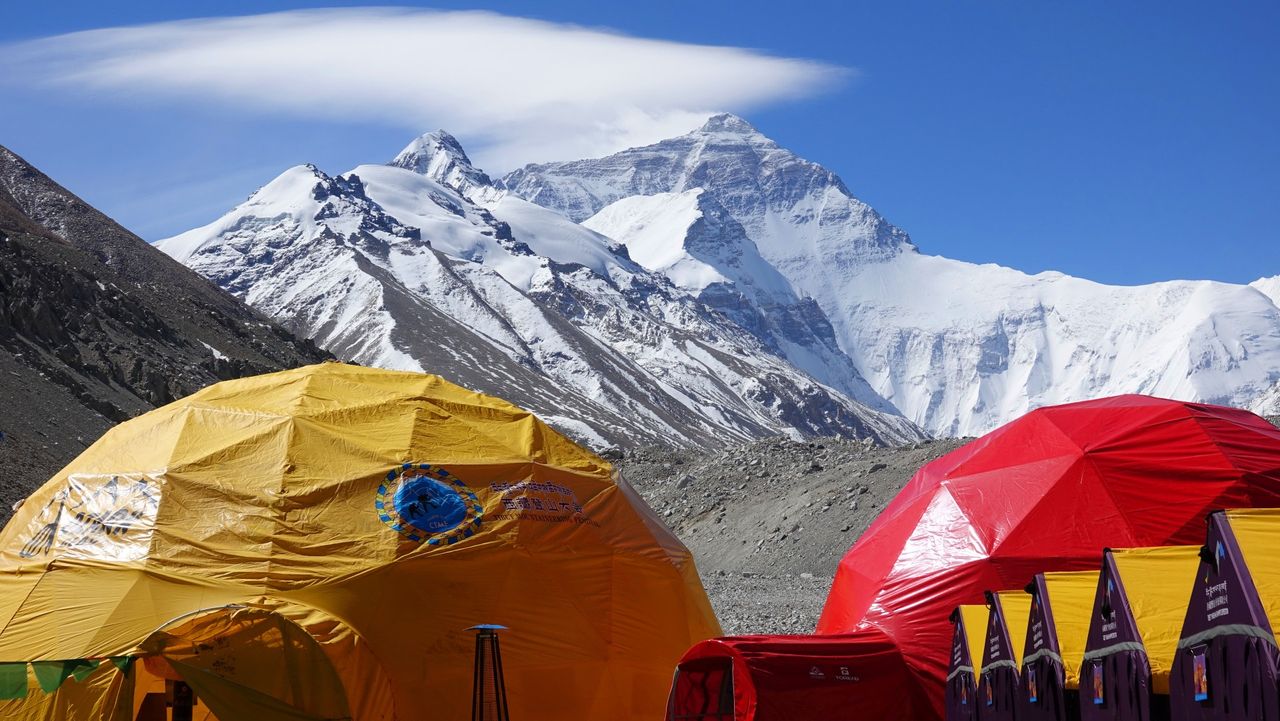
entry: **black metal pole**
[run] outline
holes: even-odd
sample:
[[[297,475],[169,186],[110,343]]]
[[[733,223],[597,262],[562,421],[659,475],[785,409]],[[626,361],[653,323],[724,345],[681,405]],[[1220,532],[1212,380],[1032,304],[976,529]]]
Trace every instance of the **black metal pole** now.
[[[476,642],[472,706],[472,721],[510,721],[497,630],[505,630],[505,627],[485,624],[472,627],[468,630],[476,630]]]

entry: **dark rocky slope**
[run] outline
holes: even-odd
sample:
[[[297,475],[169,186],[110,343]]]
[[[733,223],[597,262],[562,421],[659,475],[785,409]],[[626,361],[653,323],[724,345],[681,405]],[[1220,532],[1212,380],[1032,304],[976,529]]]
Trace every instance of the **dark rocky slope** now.
[[[4,147],[0,147],[0,433],[0,520],[7,518],[11,504],[25,496],[111,425],[219,380],[306,364],[329,357],[308,342],[301,341],[112,221]]]

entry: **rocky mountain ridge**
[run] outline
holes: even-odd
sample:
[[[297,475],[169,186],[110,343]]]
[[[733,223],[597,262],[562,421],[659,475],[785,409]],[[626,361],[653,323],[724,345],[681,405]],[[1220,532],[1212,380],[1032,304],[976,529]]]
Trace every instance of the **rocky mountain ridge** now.
[[[160,242],[159,247],[257,308],[344,358],[380,366],[439,372],[466,386],[510,398],[580,439],[597,446],[651,444],[698,447],[772,434],[843,434],[892,442],[924,436],[883,401],[870,408],[798,370],[773,348],[714,308],[639,265],[616,243],[553,212],[498,190],[468,159],[455,139],[438,131],[413,141],[390,165],[366,165],[333,177],[309,165],[290,169],[216,222]]]

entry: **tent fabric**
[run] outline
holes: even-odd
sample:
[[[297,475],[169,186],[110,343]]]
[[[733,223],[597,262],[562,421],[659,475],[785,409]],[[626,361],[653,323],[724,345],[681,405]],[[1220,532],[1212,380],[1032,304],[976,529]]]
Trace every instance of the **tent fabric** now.
[[[1021,653],[1025,640],[1028,613],[1030,608],[1030,597],[1021,591],[1011,592],[987,593],[989,614],[978,684],[979,715],[982,720],[1011,720],[1017,718],[1021,704],[1020,667]]]
[[[526,411],[428,375],[328,363],[218,384],[114,427],[25,501],[0,535],[0,663],[125,656],[174,619],[242,606],[290,618],[316,639],[340,679],[354,719],[415,718],[425,700],[443,718],[469,713],[474,643],[469,626],[501,623],[504,670],[512,715],[527,721],[567,718],[649,719],[663,712],[671,670],[685,648],[720,632],[689,553],[609,464],[560,435]],[[278,657],[278,649],[254,641],[255,663]]]
[[[1280,657],[1274,633],[1274,622],[1280,612],[1280,509],[1247,509],[1214,513],[1208,520],[1208,529],[1182,628],[1170,680],[1171,718],[1181,721],[1280,720]]]
[[[843,633],[874,626],[896,642],[935,708],[920,718],[941,718],[950,628],[946,617],[956,605],[981,602],[983,589],[1021,589],[1039,571],[1094,570],[1103,547],[1201,543],[1204,514],[1218,508],[1280,506],[1280,430],[1247,411],[1138,396],[1122,396],[1039,409],[924,466],[862,535],[843,559],[817,626],[818,633]]]
[[[698,643],[688,650],[677,666],[666,718],[670,721],[854,721],[884,718],[896,713],[915,714],[921,710],[919,689],[912,687],[911,676],[892,642],[875,630],[844,636],[748,636],[716,638]],[[726,674],[730,679],[733,703],[721,702]]]
[[[982,659],[988,609],[983,605],[970,604],[957,607],[951,615],[953,630],[951,659],[946,680],[945,699],[945,721],[975,721],[978,717],[977,690],[976,678]]]
[[[1019,718],[1027,721],[1074,721],[1079,715],[1079,667],[1084,651],[1099,574],[1095,571],[1037,573],[1027,590],[1031,599],[1026,637],[1021,665],[1021,675],[1025,701]]]
[[[1081,720],[1121,719],[1137,721],[1152,718],[1152,714],[1167,716],[1169,676],[1199,561],[1199,546],[1170,546],[1163,547],[1119,549],[1104,551],[1081,670],[1087,689],[1081,700]]]

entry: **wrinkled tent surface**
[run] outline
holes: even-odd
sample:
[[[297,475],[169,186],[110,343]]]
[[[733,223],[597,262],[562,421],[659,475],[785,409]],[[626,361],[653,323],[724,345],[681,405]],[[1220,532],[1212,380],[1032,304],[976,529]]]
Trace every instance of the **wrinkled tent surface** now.
[[[570,718],[651,719],[663,713],[672,667],[691,643],[720,633],[688,552],[607,464],[515,406],[430,376],[329,363],[219,384],[115,427],[25,501],[0,536],[0,662],[30,662],[158,653],[209,700],[255,698],[256,707],[299,718],[416,719],[428,708],[442,717],[461,718],[470,710],[474,640],[468,626],[501,623],[505,678],[513,718],[528,721]],[[180,650],[219,642],[237,649],[236,669],[264,669],[249,683],[230,677],[227,664],[206,667]],[[0,710],[5,718],[38,718],[44,698],[33,695]],[[267,673],[272,668],[301,669],[295,673]]]
[[[875,630],[842,636],[749,636],[717,638],[693,645],[679,662],[672,685],[667,718],[671,721],[854,721],[885,718],[901,712],[912,718],[921,711],[922,698],[893,643]]]
[[[1171,717],[1180,721],[1280,721],[1280,695],[1278,688],[1280,658],[1274,633],[1275,624],[1280,618],[1280,509],[1231,510],[1213,514],[1208,521],[1208,531],[1181,632],[1170,680]]]
[[[1199,545],[1108,550],[1104,553],[1081,668],[1082,681],[1081,721],[1125,720],[1134,721],[1168,717],[1169,676],[1199,560]]]
[[[1091,612],[1096,594],[1099,573],[1094,571],[1040,573],[1027,588],[1031,601],[1021,672],[1026,700],[1020,718],[1029,721],[1074,721],[1079,716],[1079,671],[1085,648]]]
[[[985,721],[1012,721],[1017,717],[1021,703],[1020,666],[1030,607],[1030,597],[1021,590],[988,594],[988,621],[983,650],[983,659],[978,681],[979,715]]]
[[[1123,396],[1039,409],[923,467],[843,558],[817,627],[818,633],[840,633],[868,627],[878,628],[896,642],[934,704],[934,710],[920,718],[942,718],[950,633],[948,614],[956,605],[981,602],[983,589],[1022,589],[1037,572],[1095,569],[1103,547],[1202,543],[1204,514],[1218,508],[1280,506],[1280,430],[1247,411],[1138,396]]]
[[[982,661],[988,610],[984,605],[966,604],[956,608],[950,617],[953,627],[951,655],[946,682],[945,703],[947,721],[975,721],[978,717],[977,688],[977,673]]]

